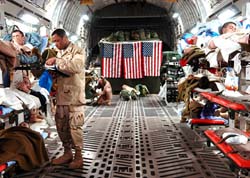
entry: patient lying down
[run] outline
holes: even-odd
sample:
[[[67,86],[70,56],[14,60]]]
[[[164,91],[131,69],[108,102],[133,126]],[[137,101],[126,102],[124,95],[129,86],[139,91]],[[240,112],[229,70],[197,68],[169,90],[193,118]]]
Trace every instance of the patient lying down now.
[[[30,129],[28,124],[24,122],[19,125],[20,126],[11,127],[7,129],[0,130],[0,165],[4,164],[10,161],[16,161],[17,163],[18,170],[25,171],[29,171],[32,169],[37,168],[49,161],[43,138],[40,133],[37,132]]]
[[[46,98],[41,92],[33,90],[32,87],[31,81],[30,81],[29,77],[22,72],[20,71],[16,71],[16,74],[15,72],[13,82],[12,84],[12,88],[18,90],[14,90],[16,94],[17,95],[18,95],[30,111],[30,122],[41,122],[43,119],[41,112],[46,112],[46,106],[47,100]],[[30,104],[31,97],[35,98],[36,99],[34,103],[36,103],[37,104]],[[21,93],[17,91],[22,91]]]

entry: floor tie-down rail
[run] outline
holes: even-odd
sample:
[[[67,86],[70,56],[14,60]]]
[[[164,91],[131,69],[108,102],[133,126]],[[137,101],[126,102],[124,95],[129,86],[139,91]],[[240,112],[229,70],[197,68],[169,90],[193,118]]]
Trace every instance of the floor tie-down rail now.
[[[226,160],[215,154],[213,148],[206,148],[203,138],[184,124],[180,124],[175,108],[163,106],[156,95],[150,95],[149,97],[145,97],[135,101],[122,101],[115,95],[111,106],[89,107],[86,108],[86,121],[84,129],[84,148],[82,152],[84,157],[84,165],[82,169],[70,170],[66,165],[58,166],[54,166],[48,165],[38,170],[35,170],[26,174],[18,175],[18,178],[26,177],[30,177],[34,178],[34,176],[46,178],[75,178],[77,177],[94,178],[170,178],[174,177],[211,178],[232,178],[236,175],[228,168]],[[46,140],[50,158],[54,158],[63,153],[63,149],[56,134],[56,129],[51,129],[51,138]]]

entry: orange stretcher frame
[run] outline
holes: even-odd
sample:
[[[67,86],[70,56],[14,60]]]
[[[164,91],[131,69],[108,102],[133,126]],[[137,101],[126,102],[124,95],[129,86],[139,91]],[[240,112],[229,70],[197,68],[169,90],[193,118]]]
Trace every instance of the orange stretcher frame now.
[[[0,173],[4,171],[7,167],[7,164],[4,164],[0,165]]]
[[[237,103],[235,102],[215,94],[207,92],[201,92],[200,95],[210,101],[218,104],[227,108],[231,109],[235,111],[246,111],[247,109],[245,105],[240,103]]]
[[[247,109],[245,105],[240,103],[237,103],[219,95],[213,94],[215,93],[205,92],[199,92],[200,95],[206,99],[212,102],[220,105],[229,109],[233,111],[247,111]],[[194,125],[223,125],[226,123],[222,120],[205,119],[193,118],[191,119],[190,120],[191,127],[192,129]],[[230,118],[233,119],[235,118]]]
[[[197,118],[194,118],[190,119],[191,128],[193,128],[194,125],[200,125],[198,126],[203,125],[205,126],[206,125],[224,125],[225,123],[225,121],[223,120],[217,120],[211,119],[201,118],[203,119]]]
[[[239,168],[246,169],[250,169],[250,160],[245,159],[239,154],[235,153],[233,149],[230,145],[225,142],[223,142],[219,143],[221,139],[221,137],[216,134],[214,130],[207,130],[203,133],[205,133],[206,137],[208,137],[213,144],[221,151],[222,151],[224,155],[225,155],[235,163]],[[247,137],[247,134],[246,135]]]

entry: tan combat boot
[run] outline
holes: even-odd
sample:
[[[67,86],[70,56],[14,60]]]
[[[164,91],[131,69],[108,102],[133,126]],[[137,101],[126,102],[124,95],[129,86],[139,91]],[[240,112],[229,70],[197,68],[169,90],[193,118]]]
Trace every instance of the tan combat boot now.
[[[66,149],[68,150],[65,150],[63,155],[58,158],[52,160],[52,164],[57,165],[70,163],[73,159],[73,155],[71,149]]]
[[[81,151],[81,149],[76,149],[75,152],[75,156],[73,161],[69,164],[69,168],[72,169],[76,169],[84,167],[83,166],[83,159]]]

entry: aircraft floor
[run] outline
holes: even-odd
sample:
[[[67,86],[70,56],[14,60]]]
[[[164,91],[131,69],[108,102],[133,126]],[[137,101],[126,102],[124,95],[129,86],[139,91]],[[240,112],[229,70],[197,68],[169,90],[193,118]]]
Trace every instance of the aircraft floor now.
[[[67,165],[53,166],[48,163],[39,169],[26,173],[17,175],[18,178],[26,177],[59,178],[132,178],[227,178],[236,177],[236,174],[230,170],[229,161],[221,155],[215,147],[208,147],[206,144],[206,139],[200,130],[191,130],[189,126],[185,123],[180,123],[180,119],[177,113],[177,106],[173,102],[169,105],[164,104],[156,95],[152,95],[133,101],[123,101],[115,94],[111,106],[100,106],[96,107],[90,106],[86,106],[86,115],[84,129],[84,147],[82,151],[84,159],[84,165],[82,169],[71,170],[67,168]],[[50,132],[50,136],[45,140],[50,159],[57,157],[63,153],[63,149],[54,126],[46,129]]]

